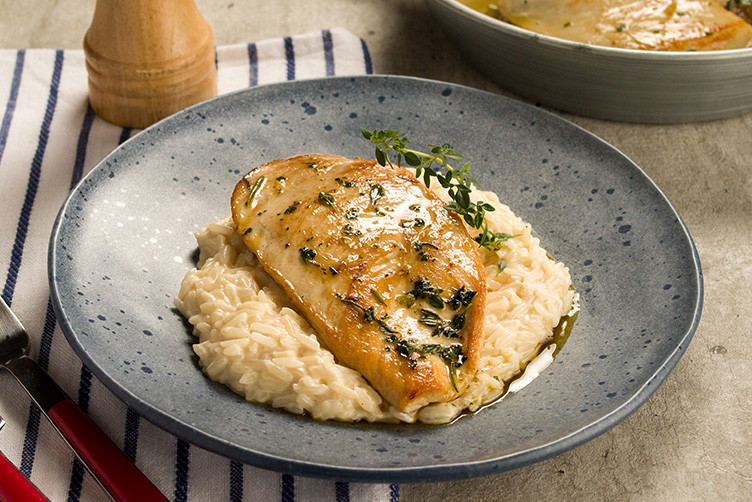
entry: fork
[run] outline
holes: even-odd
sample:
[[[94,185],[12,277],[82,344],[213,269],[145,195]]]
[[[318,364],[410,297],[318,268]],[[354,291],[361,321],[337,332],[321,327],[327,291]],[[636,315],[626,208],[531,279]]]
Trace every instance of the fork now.
[[[37,363],[27,356],[30,338],[18,319],[1,297],[0,299],[0,365],[9,370],[26,390],[41,410],[72,448],[89,471],[105,490],[117,501],[163,501],[167,500],[148,479],[63,391],[54,381]]]

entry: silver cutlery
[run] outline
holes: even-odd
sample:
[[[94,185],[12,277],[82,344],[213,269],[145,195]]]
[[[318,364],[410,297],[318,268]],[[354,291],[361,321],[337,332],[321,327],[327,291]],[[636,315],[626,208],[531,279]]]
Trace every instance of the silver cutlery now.
[[[0,365],[9,370],[26,390],[42,411],[73,449],[84,464],[109,494],[117,501],[138,501],[167,500],[148,479],[61,389],[45,371],[26,355],[28,351],[29,337],[20,322],[2,298],[0,298]]]

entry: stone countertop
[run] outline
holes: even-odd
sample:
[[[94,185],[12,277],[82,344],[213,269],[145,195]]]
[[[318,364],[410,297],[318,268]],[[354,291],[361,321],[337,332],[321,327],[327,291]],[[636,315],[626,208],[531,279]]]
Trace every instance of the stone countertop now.
[[[752,330],[752,202],[752,115],[703,123],[663,126],[610,122],[555,112],[605,139],[637,163],[665,193],[685,221],[698,249],[704,275],[705,297],[702,319],[689,347],[671,375],[643,407],[608,432],[570,452],[518,470],[469,480],[401,485],[401,501],[528,500],[748,500],[752,491],[752,376],[752,346],[744,341]],[[376,73],[407,75],[443,80],[510,95],[480,75],[462,59],[420,0],[289,0],[282,2],[254,0],[196,0],[197,5],[214,30],[216,45],[245,42],[342,26],[364,39],[370,49]],[[79,48],[94,9],[94,0],[0,0],[0,48]]]

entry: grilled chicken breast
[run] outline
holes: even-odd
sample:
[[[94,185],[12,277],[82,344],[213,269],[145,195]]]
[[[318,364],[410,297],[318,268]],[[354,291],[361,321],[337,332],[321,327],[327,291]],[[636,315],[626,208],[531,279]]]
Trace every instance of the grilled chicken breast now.
[[[252,170],[236,185],[231,202],[233,219],[246,245],[255,252],[265,269],[285,290],[318,333],[322,342],[342,363],[360,372],[389,403],[409,413],[429,403],[449,401],[463,391],[477,370],[478,353],[482,342],[486,292],[485,273],[475,244],[458,216],[442,208],[444,203],[404,168],[381,167],[377,162],[314,153],[274,161]]]
[[[564,39],[596,45],[634,49],[674,51],[733,49],[752,46],[752,26],[724,8],[717,0],[498,0],[500,16],[511,23],[532,31]]]

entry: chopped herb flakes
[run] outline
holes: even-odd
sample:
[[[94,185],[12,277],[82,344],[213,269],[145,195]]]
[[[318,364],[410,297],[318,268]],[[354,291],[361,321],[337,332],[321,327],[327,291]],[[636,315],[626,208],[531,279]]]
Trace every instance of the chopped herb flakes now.
[[[334,196],[331,194],[323,192],[319,192],[318,197],[318,201],[322,204],[329,207],[334,207]]]
[[[290,214],[296,211],[298,207],[299,204],[301,204],[301,201],[294,201],[284,212],[284,214]]]
[[[374,297],[380,304],[385,306],[387,305],[386,303],[378,291],[374,289],[371,289],[371,292]]]
[[[438,314],[433,311],[426,309],[420,309],[421,317],[418,321],[430,327],[435,327],[441,325],[444,321]]]
[[[436,328],[432,332],[432,337],[441,336],[449,338],[459,338],[459,333],[465,326],[465,311],[454,316],[450,322],[443,319],[436,313],[428,309],[420,309],[421,316],[418,321],[427,326]]]
[[[440,296],[443,292],[443,289],[435,287],[428,281],[419,277],[414,282],[413,290],[397,298],[398,302],[409,307],[418,299],[426,299],[428,303],[438,309],[444,308],[444,302]]]
[[[468,307],[471,303],[476,294],[476,291],[467,290],[463,285],[459,290],[455,289],[452,298],[447,302],[453,310],[458,310],[459,308]]]
[[[316,256],[316,251],[307,247],[303,246],[305,247],[299,249],[300,254],[301,258],[304,262],[312,263]]]
[[[384,188],[378,184],[370,184],[370,190],[369,195],[371,202],[371,204],[375,206],[378,202],[385,194]]]
[[[247,178],[244,178],[246,184],[250,191],[248,198],[245,203],[245,206],[250,206],[254,198],[258,191],[261,187],[265,179],[265,176],[260,176],[255,182],[251,187],[251,185]]]
[[[349,236],[358,236],[362,235],[362,231],[354,228],[351,224],[348,223],[342,227],[341,233],[344,235]]]
[[[413,246],[415,250],[418,254],[420,261],[427,261],[432,260],[425,248],[428,247],[438,250],[440,248],[432,243],[424,242],[414,242]]]
[[[388,326],[383,318],[379,318],[375,315],[374,306],[364,307],[355,301],[341,296],[342,295],[337,295],[340,300],[355,307],[363,313],[363,321],[366,323],[374,322],[378,324],[381,331],[388,335],[398,335],[398,332]]]
[[[417,366],[417,361],[429,354],[434,354],[438,356],[446,363],[449,368],[450,379],[455,390],[458,391],[456,380],[456,369],[464,364],[466,358],[462,346],[458,344],[445,345],[439,344],[419,344],[409,340],[399,339],[396,343],[395,350],[399,355],[406,358],[411,368],[415,369]]]
[[[318,171],[324,170],[328,167],[327,166],[316,163],[318,162],[308,161],[310,162],[306,162],[306,166],[310,168],[314,169]]]
[[[500,259],[497,263],[497,275],[503,271],[507,266],[507,263],[505,259]]]
[[[379,329],[386,334],[384,341],[394,345],[395,352],[408,360],[408,364],[413,369],[417,368],[417,362],[429,354],[434,354],[438,356],[446,363],[450,370],[450,377],[453,386],[457,391],[455,369],[463,365],[466,358],[461,344],[456,343],[451,345],[433,344],[423,344],[403,338],[400,333],[389,327],[385,321],[386,316],[379,318],[376,314],[373,306],[365,307],[353,300],[337,295],[340,300],[357,308],[363,315],[363,322],[367,323],[374,322],[379,325]],[[384,350],[391,351],[389,346]]]
[[[339,177],[335,178],[335,181],[345,187],[348,188],[356,186],[356,183],[354,182],[349,181],[345,178],[344,178]]]
[[[420,228],[424,227],[426,223],[423,219],[419,218],[414,218],[416,219],[408,220],[403,220],[400,222],[400,226],[404,228]]]
[[[277,193],[283,193],[285,187],[286,177],[282,176],[278,176],[275,180],[275,186]]]

